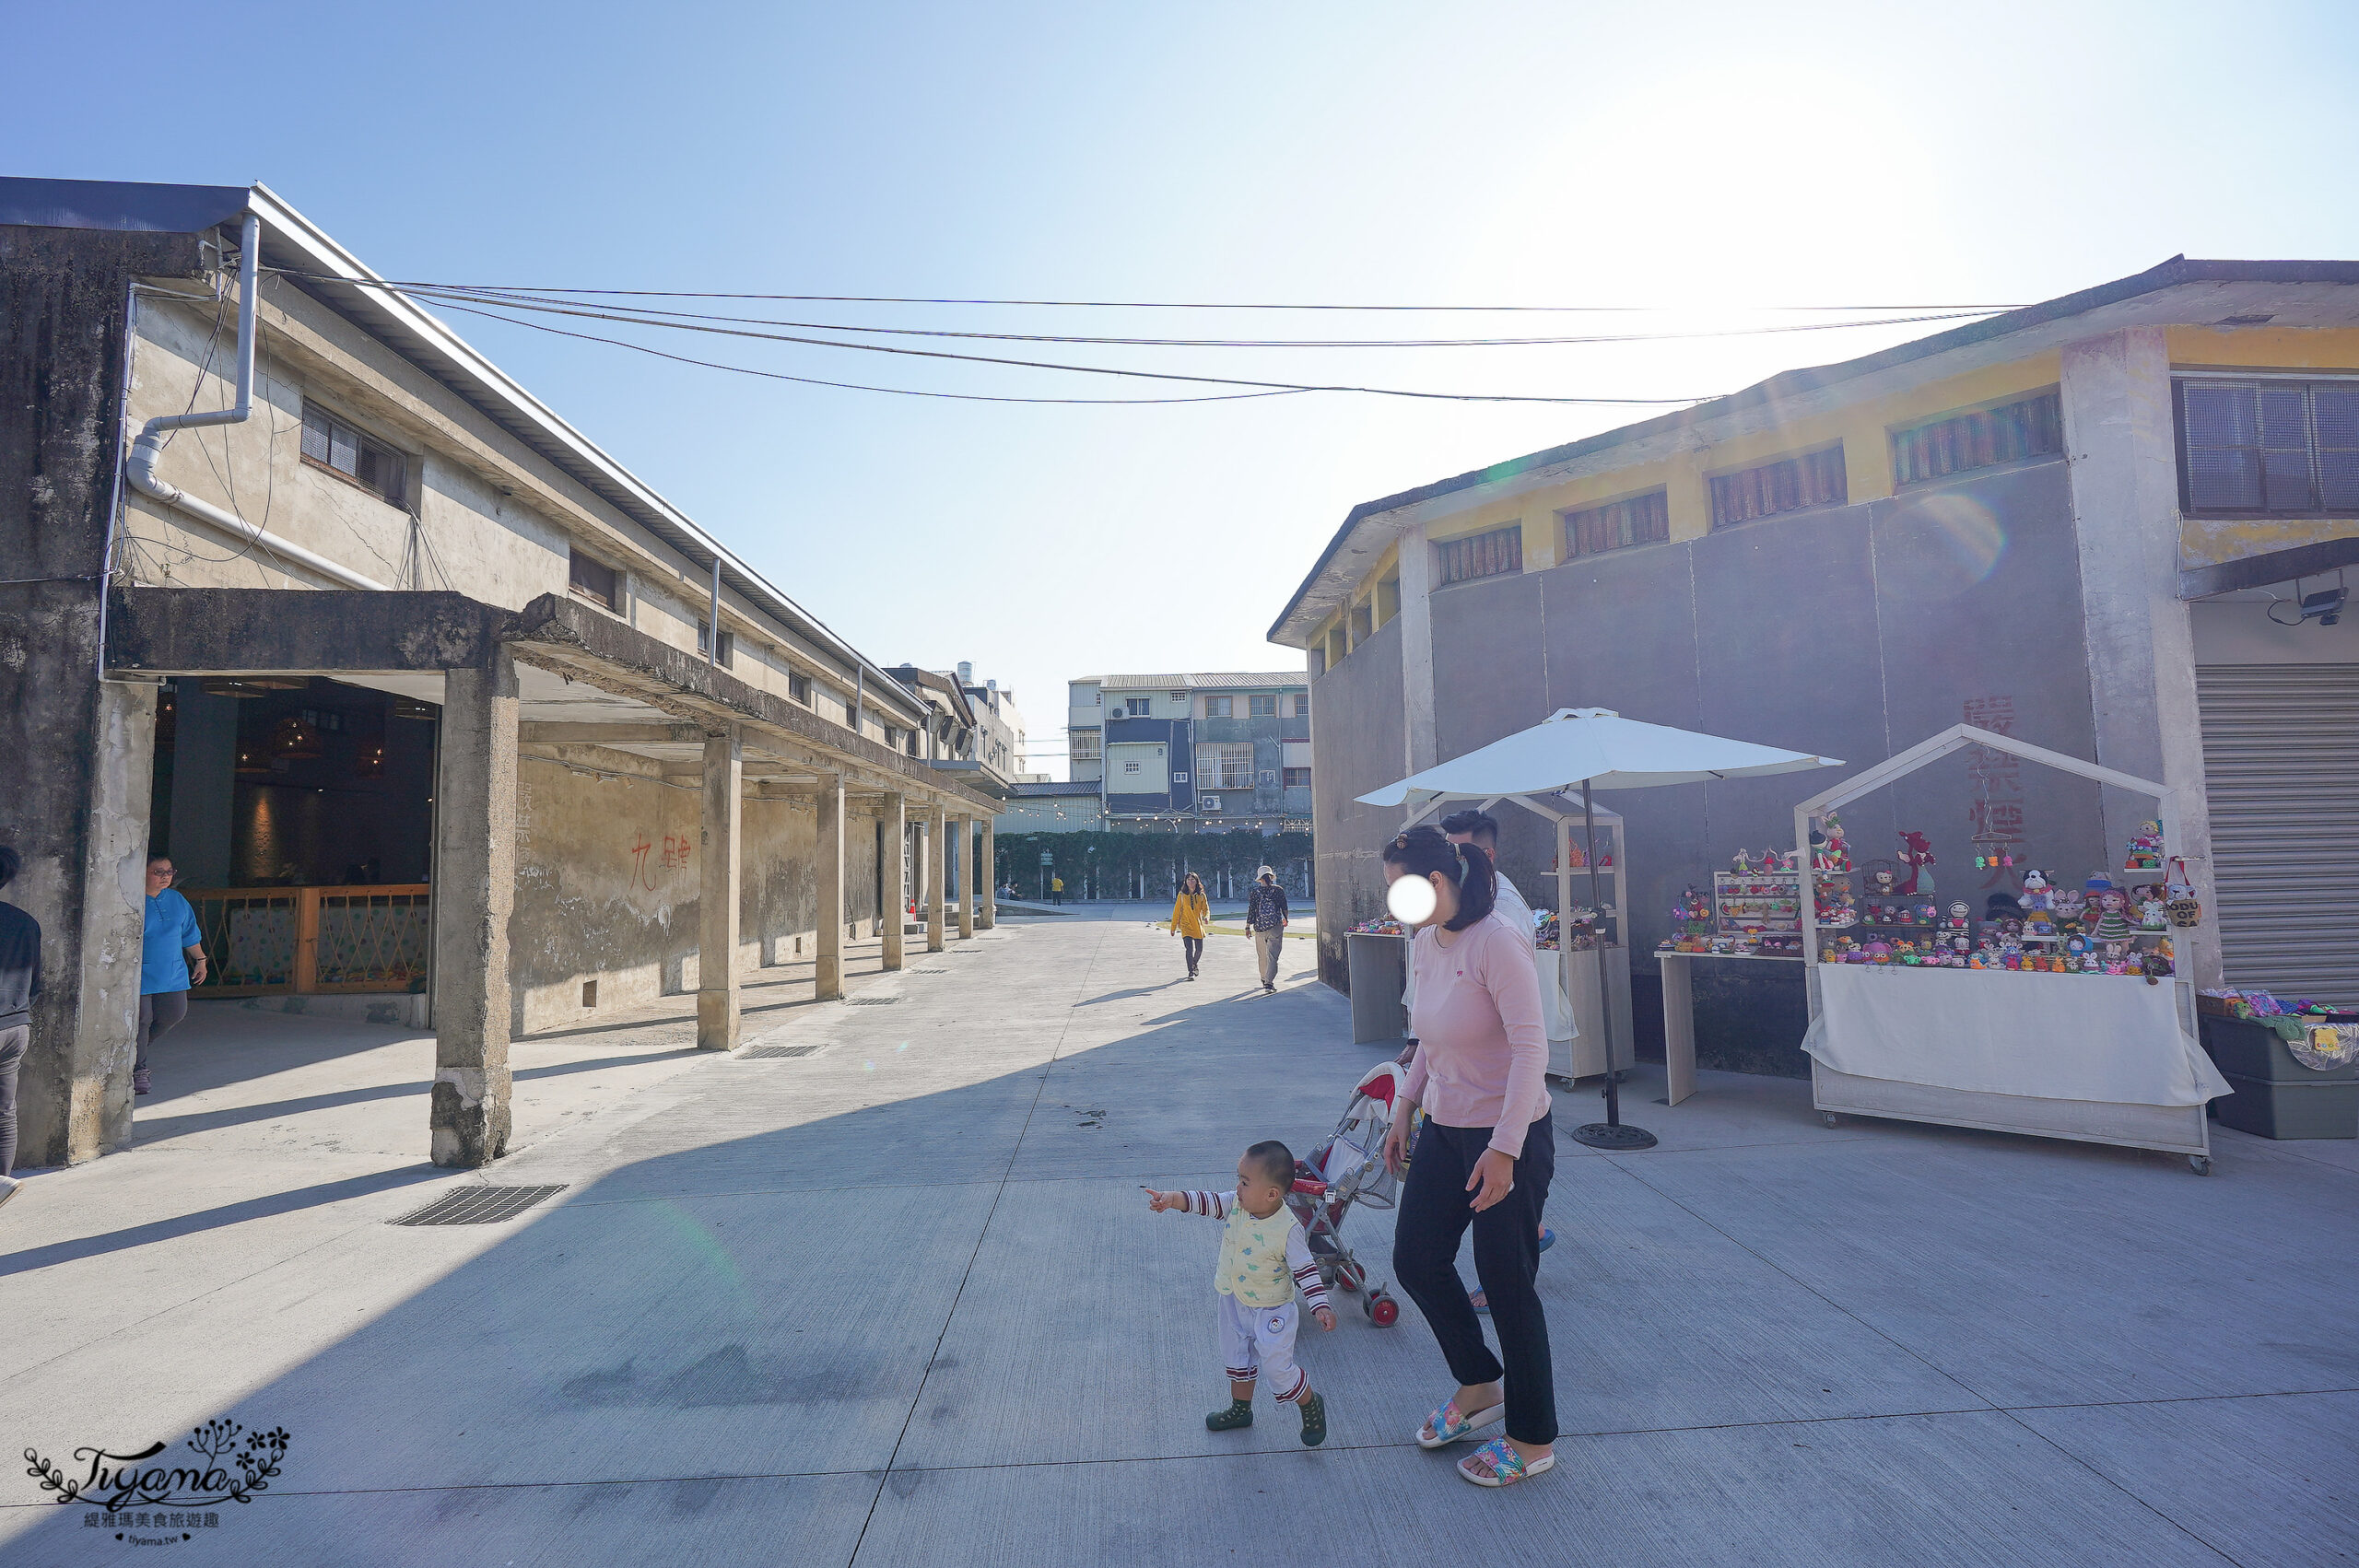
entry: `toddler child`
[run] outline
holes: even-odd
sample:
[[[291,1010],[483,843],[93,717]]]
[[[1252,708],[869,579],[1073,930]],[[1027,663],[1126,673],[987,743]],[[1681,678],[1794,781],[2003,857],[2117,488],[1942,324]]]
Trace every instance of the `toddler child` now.
[[[1303,1230],[1285,1205],[1297,1164],[1285,1144],[1267,1140],[1251,1146],[1238,1161],[1237,1188],[1226,1193],[1146,1190],[1154,1211],[1181,1210],[1226,1221],[1215,1289],[1222,1298],[1218,1314],[1232,1396],[1230,1406],[1205,1418],[1207,1429],[1220,1432],[1251,1425],[1255,1381],[1266,1371],[1279,1400],[1296,1403],[1301,1411],[1301,1441],[1316,1446],[1326,1437],[1325,1407],[1293,1358],[1297,1322],[1297,1289],[1324,1331],[1334,1328],[1334,1316]]]

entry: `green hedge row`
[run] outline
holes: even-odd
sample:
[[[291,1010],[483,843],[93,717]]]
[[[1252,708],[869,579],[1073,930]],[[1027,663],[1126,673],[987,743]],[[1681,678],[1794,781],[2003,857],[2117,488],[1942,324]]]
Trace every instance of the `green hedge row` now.
[[[1051,873],[1063,878],[1067,898],[1169,898],[1184,872],[1194,871],[1216,897],[1241,898],[1258,865],[1270,864],[1290,897],[1311,897],[1312,835],[1302,831],[1266,836],[1255,831],[1191,834],[1148,834],[1097,831],[1001,834],[996,837],[997,879],[1001,884],[1013,883],[1024,897],[1040,896]],[[1041,864],[1043,851],[1054,856],[1053,867]]]

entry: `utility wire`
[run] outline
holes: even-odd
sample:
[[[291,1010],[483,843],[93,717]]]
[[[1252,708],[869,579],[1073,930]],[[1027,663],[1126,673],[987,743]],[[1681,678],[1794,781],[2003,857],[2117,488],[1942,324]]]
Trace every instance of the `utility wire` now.
[[[837,333],[1086,345],[1276,349],[1319,349],[1556,346],[1768,335],[1910,324],[1979,317],[1988,312],[1968,310],[1872,319],[1695,331],[1551,336],[1425,339],[1256,339],[1173,338],[1008,333],[858,325],[657,310],[646,307],[607,305],[599,319],[639,322],[648,325],[675,327],[706,322]],[[407,289],[417,297],[567,313],[583,309],[583,301],[542,295],[415,284]]]
[[[572,339],[617,346],[687,365],[802,384],[924,398],[1011,404],[1117,405],[1194,404],[1291,395],[1292,390],[1160,398],[1056,398],[964,393],[851,383],[798,376],[682,356],[621,339],[567,330],[543,322],[519,319],[465,306],[450,305],[451,310]]]
[[[743,299],[798,302],[1172,310],[1486,313],[1633,313],[1684,310],[1682,306],[1452,305],[1147,301],[861,296],[576,287],[569,286],[462,285],[438,284],[418,280],[377,280],[391,288],[460,287],[485,291],[678,298]],[[1921,311],[1995,312],[2023,308],[2017,304],[1864,304],[1736,307],[1750,310],[1801,312]],[[267,269],[326,282],[348,283],[356,281],[340,275],[301,272],[295,269]]]
[[[1203,385],[1228,386],[1284,392],[1348,392],[1436,401],[1567,404],[1690,404],[1706,400],[1702,397],[1612,398],[1444,392],[1339,383],[1298,383],[1045,362],[752,331],[746,329],[681,323],[681,329],[728,336],[924,358]],[[528,307],[540,312],[633,324],[652,324],[630,317],[590,310]],[[450,308],[518,325],[536,324],[450,299],[440,300]],[[395,286],[347,279],[342,281],[391,289]],[[585,333],[560,333],[617,343]]]

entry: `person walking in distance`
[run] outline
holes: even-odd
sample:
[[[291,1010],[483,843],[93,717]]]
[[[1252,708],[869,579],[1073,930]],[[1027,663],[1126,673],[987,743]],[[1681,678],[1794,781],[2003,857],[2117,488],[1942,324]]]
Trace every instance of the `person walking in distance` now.
[[[1185,875],[1179,890],[1168,924],[1171,930],[1182,940],[1189,981],[1196,980],[1209,923],[1208,896],[1198,875],[1191,872]]]
[[[1289,912],[1285,892],[1278,886],[1273,869],[1265,863],[1257,869],[1255,883],[1249,891],[1246,923],[1256,949],[1262,986],[1265,993],[1273,992]]]
[[[1524,936],[1538,968],[1536,942],[1537,930],[1532,908],[1506,874],[1496,870],[1497,820],[1478,809],[1466,809],[1449,814],[1439,823],[1444,835],[1453,845],[1470,845],[1478,849],[1491,861],[1497,886],[1496,907]],[[1478,1314],[1488,1315],[1486,1293],[1479,1288],[1470,1293],[1469,1301]],[[1555,1241],[1555,1234],[1543,1223],[1539,1233],[1539,1250],[1544,1253]],[[1567,1016],[1564,1022],[1572,1037],[1578,1037],[1578,1025]],[[1553,962],[1543,985],[1556,983]],[[1404,1004],[1414,1007],[1414,986]],[[1568,928],[1560,912],[1559,930]]]
[[[1387,883],[1415,877],[1430,884],[1432,907],[1416,926],[1410,956],[1418,972],[1417,1006],[1411,1026],[1420,1044],[1397,1100],[1383,1151],[1388,1169],[1407,1174],[1398,1202],[1393,1259],[1396,1277],[1425,1316],[1459,1385],[1414,1434],[1421,1448],[1445,1447],[1505,1415],[1505,1435],[1485,1443],[1457,1467],[1463,1480],[1489,1488],[1518,1484],[1552,1468],[1556,1426],[1550,1348],[1543,1310],[1535,1288],[1540,1216],[1555,1168],[1552,1107],[1544,1079],[1547,1043],[1532,951],[1496,907],[1496,877],[1488,858],[1472,845],[1454,845],[1436,827],[1416,827],[1397,837],[1382,854]],[[1490,1352],[1453,1259],[1471,1225],[1476,1270],[1490,1302],[1500,1353]],[[1413,1110],[1426,1111],[1411,1161],[1407,1142]]]
[[[31,1003],[41,995],[40,926],[35,918],[11,904],[0,904],[0,1204],[5,1204],[20,1185],[12,1174],[18,1139],[17,1093],[20,1068],[29,1045]],[[21,866],[21,856],[11,847],[0,844],[0,890],[11,883]]]
[[[1062,906],[1064,883],[1061,876],[1052,875],[1050,883],[1051,903]]]
[[[189,989],[205,980],[207,970],[196,919],[185,897],[170,887],[177,872],[169,856],[155,856],[148,859],[136,1053],[133,1081],[135,1096],[150,1094],[150,1051],[154,1043],[186,1017]]]

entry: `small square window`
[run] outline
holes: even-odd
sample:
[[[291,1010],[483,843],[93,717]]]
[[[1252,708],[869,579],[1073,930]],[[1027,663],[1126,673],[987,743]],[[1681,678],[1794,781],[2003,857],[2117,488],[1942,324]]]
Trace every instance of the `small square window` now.
[[[1210,719],[1227,719],[1233,716],[1233,697],[1226,696],[1205,697],[1205,718]]]
[[[792,699],[807,707],[813,703],[812,683],[809,676],[797,673],[790,673],[788,678],[789,696]]]
[[[300,451],[303,461],[342,475],[395,507],[406,505],[406,457],[305,400]]]
[[[1274,694],[1249,696],[1249,713],[1251,718],[1275,718],[1277,714],[1277,697]]]
[[[718,650],[713,656],[713,661],[724,668],[732,666],[734,658],[734,634],[724,629],[720,634]],[[700,655],[710,651],[710,629],[707,623],[699,621],[698,625],[698,650]]]
[[[1293,711],[1296,717],[1307,718],[1310,716],[1310,696],[1307,693],[1295,695]]]
[[[578,549],[569,550],[569,590],[573,595],[583,598],[611,611],[618,608],[618,574],[615,569],[582,553]]]
[[[1125,711],[1127,717],[1144,718],[1148,716],[1150,709],[1150,699],[1143,696],[1125,698]]]
[[[1290,766],[1284,769],[1284,787],[1290,789],[1295,788],[1308,788],[1310,783],[1310,770],[1308,766],[1295,767]]]

